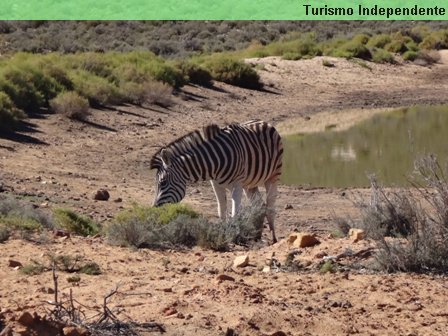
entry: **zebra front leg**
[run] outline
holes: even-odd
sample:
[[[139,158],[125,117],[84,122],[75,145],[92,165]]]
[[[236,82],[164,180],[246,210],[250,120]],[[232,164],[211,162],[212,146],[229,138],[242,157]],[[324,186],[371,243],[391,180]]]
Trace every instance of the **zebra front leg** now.
[[[216,197],[218,205],[218,214],[219,218],[224,219],[227,217],[227,202],[226,189],[213,180],[210,181]]]
[[[233,217],[240,211],[242,194],[243,190],[242,186],[239,184],[238,184],[233,187],[231,197],[232,195],[232,217]]]
[[[266,215],[269,226],[272,233],[272,239],[273,243],[277,243],[277,239],[275,233],[275,227],[274,223],[275,217],[275,205],[277,194],[277,180],[276,180],[271,181],[269,180],[265,182],[265,183],[267,198],[266,203]]]

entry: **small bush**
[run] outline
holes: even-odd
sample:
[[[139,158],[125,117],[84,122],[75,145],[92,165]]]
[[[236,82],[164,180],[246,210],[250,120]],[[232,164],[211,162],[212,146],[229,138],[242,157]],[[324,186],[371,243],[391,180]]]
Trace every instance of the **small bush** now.
[[[31,231],[39,230],[43,228],[53,229],[54,225],[52,218],[47,215],[38,209],[36,209],[30,204],[18,201],[10,197],[0,197],[0,224],[9,229]]]
[[[372,61],[376,63],[394,63],[395,60],[394,59],[393,55],[387,51],[383,49],[375,49],[372,54]]]
[[[212,76],[208,70],[194,63],[186,61],[182,61],[177,65],[187,82],[190,82],[202,86],[208,87],[212,85]]]
[[[100,267],[97,263],[93,262],[87,262],[87,263],[81,266],[79,270],[80,273],[82,273],[90,275],[99,275],[102,273]]]
[[[281,57],[285,60],[300,60],[302,57],[302,55],[296,52],[287,52]]]
[[[9,238],[11,234],[10,230],[5,226],[4,225],[0,225],[0,243],[2,243],[6,242]]]
[[[48,270],[45,266],[35,261],[32,261],[32,262],[23,266],[20,270],[20,272],[26,275],[38,275]]]
[[[433,49],[439,50],[440,49],[444,49],[448,48],[448,30],[438,30],[440,31],[435,31],[430,33],[429,35],[425,37],[419,45],[419,48],[424,49],[430,50]]]
[[[61,114],[71,119],[81,120],[85,120],[90,113],[89,110],[89,103],[87,99],[82,97],[77,93],[72,91],[68,91],[60,94],[57,97],[50,101],[50,106],[55,113]]]
[[[220,81],[233,85],[251,89],[261,89],[264,85],[260,82],[260,78],[256,71],[249,65],[235,59],[223,57],[214,57],[207,61],[204,65],[210,72],[214,79]]]
[[[337,268],[333,261],[329,260],[325,261],[320,268],[320,272],[323,273],[335,273]]]
[[[220,251],[227,250],[230,243],[246,244],[251,240],[260,239],[263,226],[264,212],[253,207],[242,211],[237,217],[224,221],[220,220],[216,223],[211,223],[189,208],[178,204],[171,204],[156,208],[136,206],[118,214],[113,222],[106,227],[106,234],[110,243],[116,245],[138,247],[155,247],[160,248],[172,246],[185,246],[190,247],[196,245]]]
[[[144,99],[144,103],[157,105],[163,107],[171,107],[174,103],[172,96],[172,89],[169,85],[159,82],[154,81],[148,82],[143,84]]]
[[[372,55],[369,49],[360,41],[354,40],[346,42],[334,49],[330,50],[328,55],[337,57],[352,58],[358,58],[366,60],[370,60]]]
[[[97,223],[96,223],[91,219],[87,217],[78,214],[70,209],[59,208],[54,210],[54,216],[55,222],[57,226],[66,230],[70,232],[84,236],[93,235],[98,234],[100,230]]]
[[[370,204],[364,204],[360,207],[363,215],[361,223],[367,235],[375,241],[379,249],[376,259],[379,266],[383,269],[390,272],[398,271],[413,272],[448,272],[448,182],[445,178],[446,173],[440,166],[434,156],[429,156],[416,161],[416,175],[413,184],[413,192],[395,192],[386,193],[373,179],[372,188],[372,199]],[[422,205],[421,200],[416,199],[415,194],[422,196],[426,204]]]
[[[335,67],[335,64],[327,60],[323,60],[322,63],[323,66],[328,67]]]
[[[91,106],[102,106],[122,103],[124,100],[117,86],[110,82],[106,79],[92,74],[85,71],[77,71],[71,75],[71,79],[73,82],[75,91],[80,95],[88,99]]]
[[[18,124],[19,120],[23,119],[26,115],[21,110],[17,108],[11,100],[9,96],[3,92],[0,92],[0,130],[11,130],[15,128]]]
[[[406,51],[403,55],[403,59],[407,61],[414,61],[418,56],[418,52],[407,50],[409,51]]]
[[[369,48],[380,48],[380,49],[384,48],[387,44],[391,42],[391,39],[389,35],[385,34],[379,34],[371,37],[366,45]]]
[[[433,50],[420,50],[418,53],[417,58],[414,60],[416,64],[423,65],[430,65],[434,63],[436,63],[440,61],[440,55],[437,51]]]

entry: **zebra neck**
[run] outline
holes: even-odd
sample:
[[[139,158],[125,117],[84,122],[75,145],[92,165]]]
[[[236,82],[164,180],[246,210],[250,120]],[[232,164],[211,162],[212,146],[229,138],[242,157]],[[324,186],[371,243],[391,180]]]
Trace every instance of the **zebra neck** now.
[[[202,156],[199,152],[195,151],[191,151],[182,155],[180,160],[182,168],[182,172],[187,180],[191,182],[205,181],[209,180],[214,179],[213,172],[210,162],[207,157]]]

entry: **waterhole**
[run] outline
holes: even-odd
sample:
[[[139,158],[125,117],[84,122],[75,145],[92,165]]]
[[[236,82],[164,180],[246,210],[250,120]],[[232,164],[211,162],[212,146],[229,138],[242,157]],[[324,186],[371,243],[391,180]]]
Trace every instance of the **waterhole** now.
[[[414,168],[414,161],[419,157],[429,154],[435,154],[443,166],[447,163],[448,153],[448,106],[419,106],[410,108],[405,108],[378,114],[343,131],[334,131],[337,127],[337,123],[328,124],[325,131],[314,133],[283,136],[284,150],[283,174],[281,179],[282,183],[290,185],[301,185],[315,187],[369,187],[368,175],[374,173],[382,184],[386,186],[404,186],[409,185],[408,179]]]

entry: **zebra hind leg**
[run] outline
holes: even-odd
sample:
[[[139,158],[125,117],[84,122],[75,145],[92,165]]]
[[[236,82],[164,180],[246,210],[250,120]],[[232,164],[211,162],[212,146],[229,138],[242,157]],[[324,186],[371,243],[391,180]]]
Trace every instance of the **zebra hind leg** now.
[[[227,217],[227,199],[226,190],[223,186],[219,185],[216,181],[212,180],[211,179],[211,184],[215,194],[217,200],[218,206],[218,212],[219,218],[224,219]]]
[[[267,205],[266,214],[267,219],[272,235],[272,242],[276,244],[277,240],[275,233],[275,227],[274,223],[275,217],[275,205],[277,194],[277,181],[276,179],[274,180],[269,180],[265,182],[266,192],[267,196],[266,207]]]

